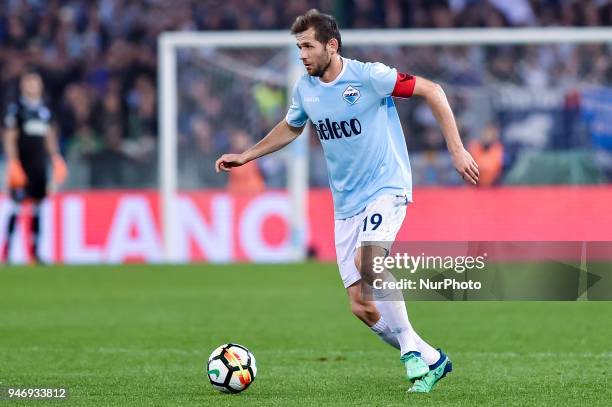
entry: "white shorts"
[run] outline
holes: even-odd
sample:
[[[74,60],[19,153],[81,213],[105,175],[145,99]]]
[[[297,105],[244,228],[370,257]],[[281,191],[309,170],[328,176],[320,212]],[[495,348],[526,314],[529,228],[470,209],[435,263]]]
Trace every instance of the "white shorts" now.
[[[367,205],[363,211],[353,217],[335,220],[335,239],[337,262],[345,289],[361,279],[360,274],[355,265],[355,259],[356,249],[361,246],[363,242],[384,242],[386,250],[390,250],[405,217],[408,200],[405,195],[382,195]]]

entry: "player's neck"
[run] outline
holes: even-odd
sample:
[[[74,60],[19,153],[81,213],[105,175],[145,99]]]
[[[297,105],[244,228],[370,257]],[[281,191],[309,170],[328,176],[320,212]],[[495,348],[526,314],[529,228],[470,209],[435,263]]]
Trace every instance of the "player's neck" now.
[[[321,77],[320,80],[323,82],[328,83],[334,81],[340,74],[342,70],[343,66],[343,61],[340,55],[337,54],[333,56],[329,66]]]

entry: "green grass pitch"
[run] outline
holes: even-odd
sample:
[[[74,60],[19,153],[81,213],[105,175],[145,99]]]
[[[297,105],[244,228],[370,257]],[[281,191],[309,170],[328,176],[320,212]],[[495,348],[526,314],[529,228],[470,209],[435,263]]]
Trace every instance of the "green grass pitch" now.
[[[436,346],[442,346],[453,359],[455,370],[429,394],[407,394],[398,352],[384,344],[352,316],[335,265],[310,263],[299,265],[236,265],[61,267],[3,267],[0,271],[0,386],[68,386],[71,398],[62,402],[20,402],[25,405],[127,406],[131,405],[176,406],[311,406],[344,405],[350,406],[511,405],[609,405],[612,398],[612,302],[420,302],[408,304],[411,320],[422,336]],[[212,389],[204,373],[204,364],[213,348],[228,341],[246,345],[256,356],[260,372],[249,390],[239,395],[224,395]],[[0,406],[13,404],[9,401],[0,401]]]

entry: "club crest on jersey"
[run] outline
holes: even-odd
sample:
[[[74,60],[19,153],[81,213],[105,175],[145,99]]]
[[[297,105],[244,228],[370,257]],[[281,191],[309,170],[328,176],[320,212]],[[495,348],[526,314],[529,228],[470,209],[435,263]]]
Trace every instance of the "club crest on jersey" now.
[[[344,90],[343,95],[343,99],[348,103],[352,105],[355,104],[360,97],[360,91],[350,85]]]

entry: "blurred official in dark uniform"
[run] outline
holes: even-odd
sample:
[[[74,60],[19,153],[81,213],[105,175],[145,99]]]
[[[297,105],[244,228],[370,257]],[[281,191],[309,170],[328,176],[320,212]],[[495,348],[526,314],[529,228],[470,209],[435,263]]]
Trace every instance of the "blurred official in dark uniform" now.
[[[2,250],[3,259],[8,262],[11,243],[23,202],[29,199],[32,203],[31,235],[28,245],[32,262],[39,262],[40,204],[47,195],[47,169],[50,160],[52,165],[54,182],[59,185],[64,182],[67,175],[66,165],[60,154],[50,111],[43,101],[43,83],[40,75],[32,70],[28,70],[20,77],[20,99],[9,105],[5,114],[4,149],[7,161],[7,183],[11,200],[11,207],[5,244]]]

